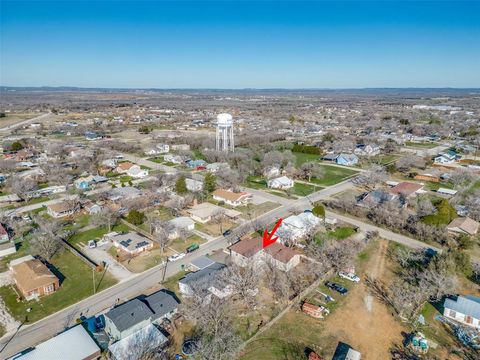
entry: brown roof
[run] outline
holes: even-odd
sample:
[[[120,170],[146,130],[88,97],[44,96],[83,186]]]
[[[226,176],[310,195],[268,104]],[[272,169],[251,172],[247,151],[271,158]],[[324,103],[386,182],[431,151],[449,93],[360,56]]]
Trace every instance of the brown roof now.
[[[247,239],[236,243],[230,247],[231,251],[235,252],[244,256],[248,258],[253,256],[261,250],[262,250],[263,244],[263,239],[260,237],[257,237],[253,238]]]
[[[277,260],[284,263],[288,263],[295,255],[299,255],[301,254],[297,251],[287,247],[277,242],[267,247],[264,251]]]
[[[126,171],[130,169],[134,164],[130,162],[123,162],[118,164],[118,168],[122,169],[120,170],[124,170]]]
[[[223,198],[227,200],[234,201],[238,201],[241,197],[250,195],[249,193],[243,192],[237,193],[227,190],[222,189],[218,189],[213,192],[214,197],[215,196],[217,196]]]
[[[61,213],[69,211],[74,210],[73,206],[70,204],[66,202],[62,202],[58,203],[49,205],[48,206],[51,210],[57,213]]]
[[[253,256],[257,253],[263,249],[263,237],[256,237],[254,238],[248,239],[238,242],[230,247],[231,250],[248,258]],[[300,255],[299,252],[285,246],[277,242],[269,246],[264,249],[265,253],[269,254],[273,258],[279,261],[284,263],[288,263],[295,255]]]
[[[37,259],[33,259],[21,263],[12,267],[14,277],[18,285],[22,290],[26,292],[48,285],[57,280],[56,276],[47,268],[47,266]]]
[[[389,190],[391,193],[398,194],[402,194],[406,196],[410,196],[411,195],[422,188],[424,186],[422,185],[417,183],[405,182],[401,182]]]
[[[475,235],[478,231],[480,224],[476,221],[468,217],[464,217],[466,218],[457,218],[452,221],[448,226],[447,228],[449,229],[454,228],[458,228],[471,235]]]

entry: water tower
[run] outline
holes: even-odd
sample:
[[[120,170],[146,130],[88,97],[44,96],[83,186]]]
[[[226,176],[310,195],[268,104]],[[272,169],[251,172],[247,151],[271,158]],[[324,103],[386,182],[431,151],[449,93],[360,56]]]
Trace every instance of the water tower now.
[[[233,119],[231,114],[226,113],[222,113],[217,116],[216,133],[216,151],[223,151],[227,152],[230,151],[234,152],[234,142],[233,123]]]

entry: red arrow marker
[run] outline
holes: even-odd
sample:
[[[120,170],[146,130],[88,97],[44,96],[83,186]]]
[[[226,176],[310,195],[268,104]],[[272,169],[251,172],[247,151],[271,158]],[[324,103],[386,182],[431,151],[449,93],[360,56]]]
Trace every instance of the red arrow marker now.
[[[271,233],[269,234],[266,228],[263,234],[263,248],[265,248],[271,245],[277,241],[278,239],[278,237],[273,237],[276,231],[282,222],[283,220],[281,217],[275,225]]]

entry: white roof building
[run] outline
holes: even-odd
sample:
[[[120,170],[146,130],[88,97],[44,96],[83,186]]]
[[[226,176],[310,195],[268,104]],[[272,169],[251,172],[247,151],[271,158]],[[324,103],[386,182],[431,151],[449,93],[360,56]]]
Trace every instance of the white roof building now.
[[[284,176],[280,177],[268,180],[267,184],[269,188],[281,189],[285,189],[292,188],[294,185],[294,181],[288,177],[287,176]]]
[[[73,360],[96,359],[100,357],[101,353],[100,349],[82,325],[77,325],[40,344],[33,348],[33,350],[13,356],[8,360],[41,360],[64,359]]]
[[[277,232],[279,237],[279,241],[283,242],[290,241],[296,242],[296,241],[304,236],[313,229],[320,223],[320,219],[314,215],[310,212],[304,212],[298,215],[293,215],[283,220],[281,225]]]

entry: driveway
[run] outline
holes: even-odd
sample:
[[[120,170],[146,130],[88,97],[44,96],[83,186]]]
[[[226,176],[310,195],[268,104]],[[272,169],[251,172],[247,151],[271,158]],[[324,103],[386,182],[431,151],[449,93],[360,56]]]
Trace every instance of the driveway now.
[[[105,262],[108,270],[117,280],[121,282],[127,280],[133,276],[134,274],[113,258],[108,252],[109,248],[112,246],[109,242],[108,244],[98,246],[95,248],[89,248],[85,245],[82,250],[86,255],[98,263]]]

